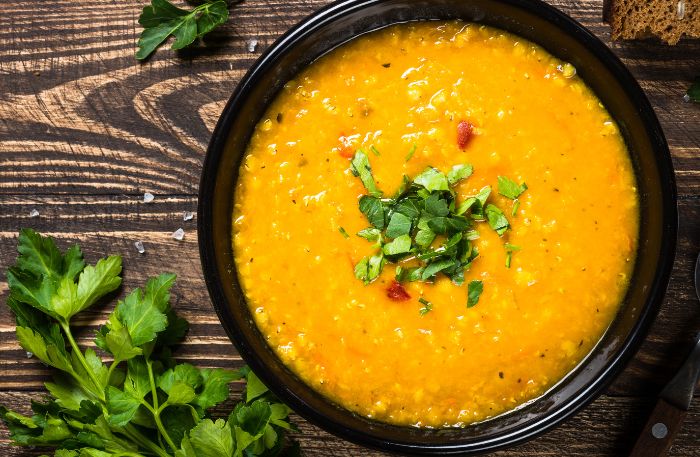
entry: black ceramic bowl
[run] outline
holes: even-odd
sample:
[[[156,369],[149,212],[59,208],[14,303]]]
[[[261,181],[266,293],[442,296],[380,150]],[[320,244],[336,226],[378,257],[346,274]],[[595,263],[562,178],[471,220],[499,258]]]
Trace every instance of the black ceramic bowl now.
[[[208,289],[223,326],[242,356],[269,388],[301,416],[334,434],[360,444],[385,450],[416,454],[447,455],[490,451],[522,442],[551,428],[593,400],[623,367],[639,346],[662,301],[674,258],[677,226],[675,183],[670,156],[662,131],[651,107],[638,84],[623,65],[601,41],[569,17],[538,0],[346,0],[326,7],[293,28],[267,50],[242,80],[226,106],[214,132],[205,161],[200,187],[198,220],[201,258]],[[513,33],[540,45],[556,57],[572,63],[580,75],[599,97],[618,124],[627,144],[635,170],[641,203],[640,239],[638,256],[629,290],[617,317],[594,350],[575,370],[539,399],[510,413],[461,429],[421,429],[384,424],[355,415],[331,402],[311,389],[281,363],[257,330],[238,283],[231,243],[231,212],[239,166],[254,127],[284,83],[315,59],[354,37],[396,23],[421,20],[445,20],[458,19],[490,25]],[[595,165],[595,151],[591,151],[591,166]]]

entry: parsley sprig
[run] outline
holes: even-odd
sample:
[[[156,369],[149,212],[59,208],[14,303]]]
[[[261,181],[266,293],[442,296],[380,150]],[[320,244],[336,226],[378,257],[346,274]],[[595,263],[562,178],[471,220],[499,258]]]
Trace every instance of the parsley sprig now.
[[[228,5],[225,0],[206,0],[199,5],[188,11],[177,7],[167,0],[151,0],[151,4],[144,7],[138,21],[144,28],[137,44],[139,49],[136,53],[136,58],[141,60],[147,57],[172,35],[175,39],[171,47],[174,50],[179,50],[192,44],[196,39],[201,37],[227,21],[229,13]]]
[[[284,445],[283,434],[293,426],[288,422],[289,408],[279,402],[250,370],[201,369],[188,364],[177,364],[171,354],[171,347],[183,339],[189,324],[170,307],[170,291],[175,279],[175,274],[165,274],[149,279],[143,289],[136,289],[120,301],[96,335],[95,343],[111,360],[106,363],[93,348],[80,349],[72,332],[71,321],[75,315],[93,305],[121,285],[121,257],[113,255],[100,260],[94,265],[86,265],[80,247],[74,246],[62,254],[51,238],[42,236],[31,230],[21,230],[19,239],[17,263],[7,273],[9,288],[8,305],[16,316],[16,333],[21,346],[43,362],[57,370],[53,381],[45,384],[50,394],[46,401],[32,401],[33,416],[25,416],[0,406],[0,417],[8,427],[14,444],[54,447],[58,457],[156,456],[161,457],[230,457],[278,455]],[[230,381],[247,379],[246,397],[226,419],[211,420],[206,411],[228,398]]]
[[[456,164],[446,173],[430,166],[412,180],[404,175],[403,183],[397,195],[392,198],[382,198],[383,193],[376,185],[367,154],[359,148],[351,160],[351,170],[362,182],[368,193],[359,198],[359,208],[371,225],[356,235],[376,244],[375,253],[360,260],[355,267],[355,276],[366,284],[376,279],[388,263],[397,264],[396,279],[399,283],[415,281],[434,282],[439,275],[447,276],[455,285],[462,286],[466,280],[464,276],[480,253],[472,241],[479,238],[478,223],[485,222],[501,237],[510,227],[510,222],[501,209],[488,201],[492,191],[491,186],[485,186],[476,195],[470,196],[460,202],[454,189],[455,184],[472,176],[473,168],[470,164]],[[498,176],[499,193],[508,198],[515,200],[528,188],[524,183],[520,185],[505,177]],[[475,306],[483,289],[482,282],[474,280],[468,286],[468,307]],[[512,253],[517,249],[513,245],[505,244],[507,256],[506,265],[510,267]],[[422,301],[421,316],[433,309]]]

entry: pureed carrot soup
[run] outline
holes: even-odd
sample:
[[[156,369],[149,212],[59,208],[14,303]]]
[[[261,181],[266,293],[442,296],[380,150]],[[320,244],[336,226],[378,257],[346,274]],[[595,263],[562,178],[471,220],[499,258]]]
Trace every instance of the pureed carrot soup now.
[[[571,371],[593,347],[613,319],[628,285],[637,243],[638,205],[633,171],[618,129],[600,102],[575,74],[575,69],[521,38],[479,24],[424,22],[394,26],[353,40],[312,64],[285,87],[255,129],[238,180],[233,218],[233,241],[239,277],[258,326],[281,359],[313,388],[357,414],[396,424],[423,426],[460,426],[501,414],[537,397]]]

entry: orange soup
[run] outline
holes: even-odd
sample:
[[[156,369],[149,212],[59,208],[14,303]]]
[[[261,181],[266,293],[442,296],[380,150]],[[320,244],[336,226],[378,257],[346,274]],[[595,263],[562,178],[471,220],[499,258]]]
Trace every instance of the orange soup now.
[[[577,75],[575,68],[527,41],[494,28],[462,22],[421,22],[394,26],[357,38],[318,60],[285,85],[255,129],[237,183],[233,220],[233,242],[238,274],[256,323],[282,361],[317,391],[357,414],[394,424],[437,427],[465,425],[499,415],[541,395],[574,368],[589,353],[614,318],[626,290],[637,246],[638,204],[635,177],[620,132],[603,105]]]

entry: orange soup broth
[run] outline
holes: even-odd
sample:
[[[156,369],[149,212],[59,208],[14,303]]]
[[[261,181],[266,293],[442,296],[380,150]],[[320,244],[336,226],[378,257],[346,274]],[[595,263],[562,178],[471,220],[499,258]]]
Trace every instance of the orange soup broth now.
[[[636,183],[623,140],[606,110],[570,67],[533,44],[499,30],[473,24],[452,22],[399,25],[360,37],[315,62],[285,86],[256,128],[251,140],[236,189],[233,236],[238,273],[256,322],[280,358],[313,388],[356,413],[390,423],[421,426],[459,426],[496,416],[540,395],[571,371],[592,349],[614,317],[625,292],[636,249],[638,226]],[[370,225],[358,208],[358,197],[366,193],[359,179],[351,175],[349,158],[358,147],[367,151],[376,182],[388,197],[397,192],[404,174],[413,177],[430,165],[446,172],[454,164],[472,163],[474,174],[456,186],[458,203],[488,184],[495,188],[489,200],[505,212],[512,228],[501,238],[483,222],[477,226],[481,237],[474,242],[480,253],[459,287],[442,275],[435,283],[413,282],[404,284],[412,299],[396,303],[385,293],[394,276],[394,265],[387,265],[378,279],[367,286],[353,276],[354,264],[375,251],[373,244],[354,234]],[[498,175],[528,184],[513,216],[513,201],[496,194]],[[474,135],[463,150],[457,146],[457,124],[464,119],[474,125]],[[467,309],[467,282],[482,279],[483,292],[477,305]],[[504,241],[521,247],[506,268]],[[432,302],[433,310],[421,316],[419,296]],[[380,155],[368,152],[373,145]]]

